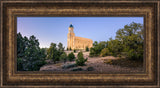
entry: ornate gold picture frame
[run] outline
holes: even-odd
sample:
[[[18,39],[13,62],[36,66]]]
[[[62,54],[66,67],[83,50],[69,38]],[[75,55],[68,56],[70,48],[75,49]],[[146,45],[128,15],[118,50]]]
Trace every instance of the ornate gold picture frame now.
[[[159,31],[160,7],[160,3],[158,0],[152,1],[147,1],[143,0],[137,1],[107,0],[99,0],[101,1],[95,0],[91,1],[85,0],[87,1],[81,0],[77,1],[77,0],[70,1],[52,0],[54,1],[48,0],[41,0],[39,1],[35,0],[21,1],[17,0],[13,1],[14,0],[8,1],[2,0],[0,5],[1,5],[1,19],[0,42],[0,82],[0,87],[9,87],[13,88],[22,87],[45,87],[43,88],[52,87],[82,87],[82,88],[87,87],[116,87],[114,88],[121,87],[145,87],[143,86],[150,87],[160,87],[160,63],[159,52],[160,48],[159,47],[160,35]],[[67,17],[124,17],[135,17],[139,16],[144,17],[145,40],[144,67],[144,72],[142,73],[130,74],[132,73],[111,74],[107,74],[103,73],[99,74],[91,73],[65,73],[51,72],[43,71],[45,72],[33,71],[22,71],[18,72],[16,69],[16,60],[17,54],[16,50],[17,50],[16,44],[17,22],[17,17],[22,17],[24,16],[32,16],[36,17],[38,16]]]

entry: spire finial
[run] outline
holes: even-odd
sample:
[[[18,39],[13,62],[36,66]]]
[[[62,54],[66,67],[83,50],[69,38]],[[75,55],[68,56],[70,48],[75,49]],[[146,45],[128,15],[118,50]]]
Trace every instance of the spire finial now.
[[[69,27],[72,27],[73,28],[72,22]]]

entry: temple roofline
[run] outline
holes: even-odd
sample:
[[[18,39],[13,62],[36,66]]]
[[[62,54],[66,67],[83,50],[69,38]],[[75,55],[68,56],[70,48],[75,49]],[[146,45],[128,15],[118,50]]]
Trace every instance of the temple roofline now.
[[[86,39],[92,41],[94,41],[92,39],[81,37],[75,36],[75,38],[82,39]]]

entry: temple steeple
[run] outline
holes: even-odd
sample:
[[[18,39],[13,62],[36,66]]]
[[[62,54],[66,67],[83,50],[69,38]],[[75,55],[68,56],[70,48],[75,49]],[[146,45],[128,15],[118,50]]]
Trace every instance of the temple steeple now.
[[[70,24],[68,30],[69,31],[67,37],[67,48],[69,49],[71,49],[69,48],[74,49],[74,41],[75,37],[74,28],[72,24]]]

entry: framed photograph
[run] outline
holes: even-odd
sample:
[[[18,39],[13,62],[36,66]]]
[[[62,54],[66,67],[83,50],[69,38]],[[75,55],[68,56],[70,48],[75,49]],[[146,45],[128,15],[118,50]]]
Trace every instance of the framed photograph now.
[[[138,1],[108,0],[96,0],[92,1],[76,0],[67,1],[55,0],[32,0],[24,1],[14,0],[8,1],[2,0],[0,5],[1,7],[1,18],[0,25],[1,23],[0,38],[0,87],[16,87],[35,87],[39,88],[58,87],[64,88],[79,87],[85,88],[86,87],[113,87],[117,88],[124,87],[150,87],[154,88],[160,87],[160,76],[159,39],[159,35],[160,3],[158,0],[152,1],[148,1],[142,0]]]

